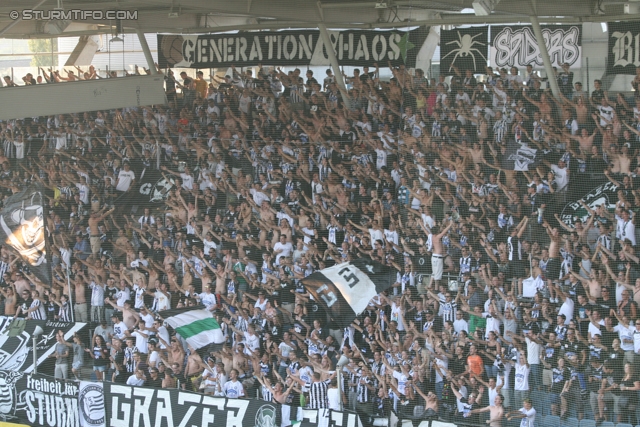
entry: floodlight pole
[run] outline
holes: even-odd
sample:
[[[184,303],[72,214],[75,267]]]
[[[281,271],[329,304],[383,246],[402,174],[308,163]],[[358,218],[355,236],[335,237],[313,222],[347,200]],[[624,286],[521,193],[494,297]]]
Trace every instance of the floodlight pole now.
[[[329,34],[324,23],[319,23],[318,27],[320,31],[320,35],[326,50],[335,77],[335,81],[340,91],[344,103],[347,108],[349,108],[351,104],[340,68]]]
[[[531,15],[530,19],[533,31],[540,51],[550,87],[555,98],[560,99],[561,96],[552,64],[542,33],[538,18],[537,16]]]

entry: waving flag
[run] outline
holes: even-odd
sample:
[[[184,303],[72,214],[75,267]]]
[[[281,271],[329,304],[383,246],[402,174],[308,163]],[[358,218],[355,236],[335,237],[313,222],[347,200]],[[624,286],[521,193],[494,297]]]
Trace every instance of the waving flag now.
[[[335,265],[312,274],[301,281],[317,302],[322,305],[339,327],[348,327],[356,316],[365,310],[371,299],[391,286],[396,281],[397,271],[370,259],[362,259]]]
[[[201,348],[211,344],[218,344],[223,343],[225,339],[220,326],[213,316],[211,312],[201,307],[190,308],[183,309],[166,310],[159,313],[160,316],[164,318],[166,323],[168,324],[195,349]]]

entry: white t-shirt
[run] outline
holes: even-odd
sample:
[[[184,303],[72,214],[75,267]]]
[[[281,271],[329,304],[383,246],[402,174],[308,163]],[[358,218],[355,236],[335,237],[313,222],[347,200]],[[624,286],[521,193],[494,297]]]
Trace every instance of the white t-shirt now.
[[[528,391],[529,387],[528,380],[530,368],[526,364],[522,364],[517,363],[515,366],[515,379],[514,390],[519,391]]]
[[[118,191],[122,191],[124,192],[129,190],[131,184],[135,179],[135,174],[132,170],[126,171],[123,169],[119,171],[116,189]]]
[[[522,408],[519,411],[527,416],[521,420],[520,427],[534,427],[535,423],[536,410],[532,407],[531,409],[527,411],[526,409]]]
[[[554,173],[556,182],[559,190],[566,190],[565,186],[567,186],[569,181],[568,174],[568,168],[561,168],[556,165],[551,165],[551,169]]]
[[[135,374],[133,375],[132,375],[128,378],[126,383],[127,385],[136,386],[141,386],[144,384],[145,380],[144,378],[140,379],[139,380]]]
[[[230,380],[225,383],[223,387],[223,392],[227,398],[237,398],[244,397],[244,391],[242,383],[238,381],[232,381]]]
[[[625,344],[625,340],[629,340],[633,341],[633,334],[634,328],[631,327],[631,324],[628,328],[620,323],[614,327],[613,330],[618,333],[621,344],[621,348],[625,351],[634,351],[634,342],[626,343]]]
[[[574,302],[571,298],[567,297],[566,297],[560,309],[558,314],[564,314],[566,317],[566,323],[570,322],[573,318],[574,306]]]

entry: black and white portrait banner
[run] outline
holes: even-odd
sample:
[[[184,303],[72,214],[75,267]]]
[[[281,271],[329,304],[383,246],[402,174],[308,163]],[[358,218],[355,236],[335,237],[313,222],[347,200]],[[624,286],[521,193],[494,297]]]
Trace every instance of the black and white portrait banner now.
[[[291,30],[287,31],[255,32],[240,32],[232,34],[180,35],[158,35],[158,58],[160,67],[205,68],[228,67],[232,65],[238,67],[255,66],[260,64],[289,66],[296,65],[329,65],[327,47],[321,38],[319,30]],[[404,64],[409,67],[415,66],[417,53],[426,39],[428,29],[421,27],[407,32],[394,30],[386,31],[362,30],[328,31],[340,65],[357,66],[372,65],[377,61],[382,67],[389,61],[395,65]]]
[[[488,42],[489,33],[487,25],[483,27],[473,27],[459,28],[452,30],[442,30],[440,36],[440,72],[447,75],[452,74],[455,66],[461,70],[471,70],[475,73],[484,73],[487,65],[489,43]]]
[[[47,251],[47,241],[45,234],[44,214],[45,202],[44,190],[42,186],[34,184],[22,191],[11,196],[4,201],[4,205],[0,213],[0,241],[10,247],[14,253],[18,254],[31,272],[45,284],[51,283],[51,271]]]
[[[513,66],[521,68],[531,65],[535,68],[544,66],[538,42],[531,26],[491,26],[491,38],[490,61],[493,68],[509,68]],[[559,67],[566,62],[573,68],[580,68],[582,51],[581,42],[581,27],[576,25],[571,26],[563,25],[542,25],[542,35],[553,65]]]
[[[608,32],[609,36],[608,41],[607,73],[612,74],[636,74],[636,67],[640,67],[640,21],[635,22],[612,22],[608,23]]]

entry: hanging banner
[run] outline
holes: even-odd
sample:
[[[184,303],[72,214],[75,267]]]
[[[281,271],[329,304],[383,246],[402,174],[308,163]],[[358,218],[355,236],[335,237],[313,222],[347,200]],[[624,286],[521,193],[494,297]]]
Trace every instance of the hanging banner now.
[[[493,68],[509,68],[514,66],[522,69],[531,64],[534,68],[544,66],[538,43],[531,26],[491,26],[491,38],[490,61]],[[541,31],[553,66],[559,67],[566,62],[573,68],[580,68],[582,51],[581,44],[581,27],[575,25],[571,26],[565,25],[541,25]]]
[[[607,70],[607,74],[636,74],[636,67],[640,67],[640,21],[634,22],[613,22],[607,23],[608,27],[608,47]]]
[[[39,366],[54,352],[56,343],[55,333],[62,330],[65,340],[70,340],[75,332],[79,331],[87,324],[29,320],[18,318],[0,316],[0,370],[31,372],[33,368],[32,352],[33,344],[33,333],[36,326],[41,326],[44,332],[36,339],[36,346]]]
[[[440,36],[440,67],[441,73],[449,75],[454,73],[453,66],[461,70],[471,70],[475,73],[485,73],[487,64],[488,54],[488,39],[489,35],[488,26],[476,27],[460,28],[452,30],[442,30]]]
[[[584,193],[576,193],[576,199],[566,204],[561,213],[560,220],[572,228],[577,220],[581,220],[584,225],[589,219],[589,211],[579,202],[581,200],[594,211],[598,206],[603,205],[607,211],[614,213],[618,197],[617,193],[618,186],[608,181],[599,185]]]
[[[289,31],[255,32],[240,32],[232,34],[180,35],[158,35],[158,63],[161,68],[175,67],[182,68],[209,68],[228,67],[234,64],[237,68],[262,64],[271,66],[316,65],[330,65],[325,44],[321,38],[319,30],[291,30]],[[372,66],[377,62],[381,66],[386,66],[389,60],[394,65],[404,64],[408,67],[415,67],[417,53],[426,39],[429,30],[423,26],[414,30],[403,32],[395,30],[389,31],[359,30],[328,31],[340,65],[355,66]]]
[[[282,411],[283,405],[255,399],[229,399],[222,397],[216,397],[174,389],[163,389],[129,386],[103,382],[104,406],[100,408],[97,389],[92,392],[94,406],[92,419],[103,420],[104,424],[82,424],[97,427],[104,425],[113,427],[148,426],[172,425],[177,426],[203,426],[214,425],[220,427],[240,427],[244,426],[271,427],[281,425],[280,420],[282,414],[290,414],[289,409],[298,409],[286,406],[286,411]],[[300,422],[301,427],[321,426],[332,427],[360,427],[361,423],[357,414],[350,412],[341,412],[322,409],[320,410],[304,410]],[[81,384],[80,396],[84,389]]]
[[[30,375],[22,372],[0,370],[0,415],[3,419],[21,422],[27,422],[30,426],[79,427],[78,420],[78,385],[73,382],[36,374]]]
[[[22,191],[11,196],[3,202],[3,208],[0,212],[0,240],[20,256],[25,263],[23,268],[27,268],[39,279],[44,283],[51,283],[51,269],[47,254],[47,242],[45,238],[44,209],[45,197],[42,185],[35,184]]]

